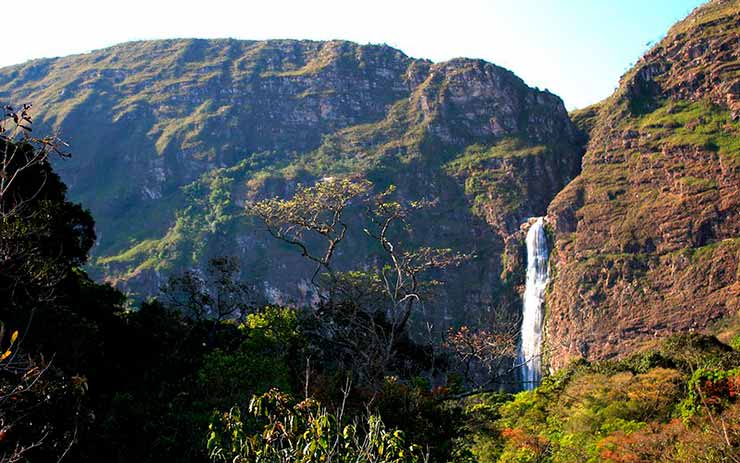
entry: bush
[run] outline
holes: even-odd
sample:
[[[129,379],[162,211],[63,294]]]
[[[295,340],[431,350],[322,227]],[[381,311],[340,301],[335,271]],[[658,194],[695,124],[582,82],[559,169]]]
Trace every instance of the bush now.
[[[406,444],[401,431],[387,429],[379,417],[372,415],[360,425],[356,423],[346,423],[341,409],[335,414],[331,414],[316,401],[309,398],[295,404],[288,395],[274,389],[261,396],[253,396],[248,409],[251,420],[243,418],[238,406],[225,413],[216,415],[210,427],[208,446],[212,460],[239,463],[268,463],[297,462],[308,463],[331,462],[401,463],[415,463],[421,460],[421,453],[418,447]]]

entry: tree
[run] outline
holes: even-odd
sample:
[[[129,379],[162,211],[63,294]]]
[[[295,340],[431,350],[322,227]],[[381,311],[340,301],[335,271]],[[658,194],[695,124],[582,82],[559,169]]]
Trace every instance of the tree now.
[[[272,236],[298,248],[303,256],[316,264],[312,279],[320,297],[314,311],[319,321],[316,326],[316,333],[337,351],[339,359],[350,363],[351,370],[362,377],[362,382],[378,388],[387,372],[397,365],[397,355],[402,346],[409,344],[408,325],[415,308],[430,289],[440,283],[429,277],[429,272],[460,264],[467,257],[445,249],[427,247],[405,248],[400,237],[410,232],[409,217],[430,205],[424,202],[404,202],[390,199],[396,193],[393,187],[379,194],[371,194],[372,183],[361,179],[338,179],[331,178],[319,182],[311,187],[299,186],[291,199],[273,198],[247,203],[246,212],[260,218]],[[358,227],[379,251],[378,263],[370,268],[340,272],[335,269],[333,260],[339,245],[344,240],[351,225]]]
[[[300,249],[302,256],[315,263],[316,267],[311,280],[316,285],[319,274],[323,271],[333,276],[332,260],[337,247],[347,234],[348,226],[345,217],[346,210],[353,200],[359,200],[370,191],[371,184],[366,181],[338,180],[330,179],[318,183],[312,187],[299,186],[291,199],[272,198],[245,204],[247,213],[259,217],[266,226],[268,232],[275,238],[288,243]],[[315,247],[310,244],[311,237],[307,234],[323,239]]]
[[[262,394],[273,388],[279,388],[284,391],[294,390],[300,376],[301,364],[299,353],[304,344],[299,329],[297,314],[294,309],[268,306],[255,313],[249,314],[244,322],[238,325],[233,339],[226,345],[213,349],[204,355],[203,363],[198,373],[198,384],[204,397],[202,401],[217,407],[229,406],[246,401],[254,394]]]
[[[46,164],[50,155],[55,154],[61,157],[70,157],[60,148],[67,146],[60,139],[54,136],[39,138],[32,137],[32,119],[30,114],[31,104],[24,104],[18,112],[11,106],[5,105],[3,117],[0,121],[0,150],[1,154],[0,171],[0,217],[6,218],[20,210],[42,192],[49,173],[46,169],[38,169]],[[36,181],[30,183],[28,173],[37,176]]]
[[[0,341],[3,353],[0,360],[0,461],[61,461],[70,451],[86,418],[82,402],[87,382],[84,376],[66,374],[53,354],[58,347],[74,343],[85,336],[78,336],[74,329],[84,326],[69,304],[69,295],[79,292],[84,273],[75,270],[87,260],[87,253],[95,239],[92,217],[80,207],[66,201],[66,188],[52,169],[49,161],[50,155],[69,156],[60,149],[64,145],[56,137],[32,138],[30,105],[24,105],[19,112],[7,105],[0,123],[0,321]]]
[[[516,353],[518,333],[517,328],[510,323],[490,329],[483,329],[471,330],[468,326],[463,326],[456,330],[450,329],[445,340],[444,345],[453,355],[457,369],[467,383],[471,385],[472,390],[463,394],[478,393],[493,386],[499,386],[501,380],[521,366],[519,365],[512,366],[510,360]]]
[[[188,270],[179,275],[171,276],[161,290],[170,306],[197,321],[212,320],[214,325],[224,320],[231,319],[243,321],[255,303],[253,296],[254,292],[253,287],[247,283],[239,279],[239,265],[237,259],[232,257],[218,257],[209,260],[204,272],[194,269]]]
[[[66,202],[66,187],[52,170],[49,160],[51,154],[69,157],[59,149],[63,145],[56,137],[34,138],[30,136],[30,105],[25,105],[21,113],[16,113],[7,105],[5,117],[0,122],[0,266],[0,300],[4,301],[4,307],[0,305],[0,311],[23,306],[30,310],[42,304],[50,304],[56,296],[57,290],[62,281],[70,276],[70,269],[86,262],[88,252],[95,240],[94,226],[91,216],[78,205]],[[8,320],[6,315],[0,312],[0,318]]]

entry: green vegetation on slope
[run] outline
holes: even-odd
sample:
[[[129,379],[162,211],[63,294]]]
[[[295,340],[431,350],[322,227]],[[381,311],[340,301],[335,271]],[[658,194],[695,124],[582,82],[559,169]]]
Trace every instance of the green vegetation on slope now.
[[[470,400],[466,410],[472,423],[490,419],[480,428],[473,427],[470,441],[478,462],[610,462],[710,462],[733,461],[740,445],[740,353],[709,337],[686,335],[667,339],[657,349],[635,354],[619,362],[576,363],[546,379],[539,388],[512,396],[484,395]]]
[[[636,125],[642,131],[648,135],[656,146],[678,147],[683,146],[690,146],[713,152],[718,152],[721,160],[731,165],[736,169],[740,169],[740,123],[733,123],[728,109],[706,101],[691,102],[679,100],[671,100],[663,103],[654,111],[639,118]]]
[[[472,199],[472,208],[475,213],[485,217],[485,208],[503,211],[516,211],[526,207],[533,195],[530,190],[539,186],[533,185],[531,179],[519,173],[519,167],[529,162],[526,158],[548,160],[555,165],[558,158],[562,158],[570,147],[565,147],[554,145],[534,145],[519,137],[507,137],[489,146],[477,145],[468,146],[463,153],[445,165],[446,171],[456,178],[464,179],[465,194]]]
[[[580,132],[584,145],[587,144],[592,130],[598,121],[599,112],[603,105],[603,102],[599,102],[584,108],[572,111],[571,111],[569,115],[574,124]]]

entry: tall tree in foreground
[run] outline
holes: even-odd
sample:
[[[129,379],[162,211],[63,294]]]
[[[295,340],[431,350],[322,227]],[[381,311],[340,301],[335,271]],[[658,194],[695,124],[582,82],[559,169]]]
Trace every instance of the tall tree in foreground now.
[[[409,344],[409,321],[423,298],[438,282],[429,276],[430,272],[459,264],[466,258],[447,249],[423,247],[410,248],[403,245],[403,238],[409,231],[409,217],[428,205],[422,202],[402,202],[391,199],[395,191],[392,187],[381,194],[372,194],[370,182],[359,179],[326,179],[310,187],[300,186],[291,199],[272,198],[250,203],[246,206],[247,213],[260,218],[272,236],[297,248],[303,256],[315,264],[312,280],[318,296],[315,312],[317,319],[316,333],[338,353],[338,358],[367,385],[378,387],[389,372],[399,368],[398,353]],[[334,258],[350,227],[361,228],[364,236],[370,240],[377,252],[378,262],[369,268],[341,272],[334,266]]]
[[[26,105],[19,114],[8,106],[0,128],[0,298],[4,302],[4,311],[23,308],[34,310],[32,306],[51,304],[58,295],[56,289],[62,281],[70,276],[70,270],[81,265],[86,261],[88,251],[95,241],[94,224],[91,216],[78,205],[67,202],[65,197],[66,187],[53,171],[49,162],[50,156],[69,157],[61,149],[64,145],[56,137],[38,138],[30,136],[30,106]],[[0,313],[0,318],[7,315]]]
[[[73,345],[73,331],[60,332],[58,323],[67,309],[64,296],[81,276],[73,269],[83,264],[94,241],[93,223],[90,215],[79,207],[66,201],[65,187],[50,167],[49,156],[69,156],[60,150],[63,145],[56,137],[38,138],[31,136],[30,105],[25,105],[18,111],[7,105],[0,126],[0,339],[2,354],[0,361],[0,461],[61,461],[72,448],[85,417],[82,407],[82,398],[87,390],[85,377],[64,374],[55,361],[56,346]]]

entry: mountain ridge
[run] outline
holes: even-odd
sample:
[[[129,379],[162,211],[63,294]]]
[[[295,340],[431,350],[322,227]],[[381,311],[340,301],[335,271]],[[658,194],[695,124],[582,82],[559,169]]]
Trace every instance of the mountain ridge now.
[[[0,70],[0,100],[36,102],[37,120],[69,140],[76,155],[70,162],[57,165],[74,199],[81,201],[98,219],[99,240],[91,272],[140,295],[155,294],[168,273],[202,263],[209,255],[238,253],[251,276],[277,302],[292,299],[303,282],[286,280],[284,271],[264,265],[266,256],[291,263],[287,267],[306,270],[304,262],[269,241],[240,212],[241,201],[274,195],[289,196],[298,183],[309,184],[325,176],[350,174],[368,177],[381,189],[393,182],[404,199],[439,199],[440,206],[418,221],[417,244],[463,248],[479,258],[449,279],[448,290],[440,299],[434,320],[440,326],[481,320],[500,310],[516,315],[518,275],[512,266],[522,256],[513,249],[502,277],[506,240],[528,216],[544,214],[547,203],[579,171],[581,151],[575,130],[560,99],[549,92],[532,89],[510,71],[480,59],[455,59],[440,63],[414,59],[388,46],[363,46],[348,42],[172,40],[126,44],[92,53]],[[361,251],[355,261],[372,257]]]
[[[0,69],[0,99],[38,101],[40,122],[71,136],[76,158],[58,166],[74,198],[91,208],[101,225],[91,273],[139,296],[154,295],[169,273],[203,265],[209,256],[235,254],[242,259],[246,273],[273,302],[306,303],[306,263],[268,239],[241,211],[245,201],[274,196],[289,197],[299,184],[310,184],[328,176],[360,175],[382,188],[395,183],[403,200],[429,200],[437,205],[416,220],[415,245],[451,247],[477,256],[461,270],[444,275],[449,284],[429,311],[437,327],[467,323],[483,327],[501,312],[513,320],[518,316],[525,268],[521,225],[531,216],[548,215],[553,242],[552,281],[547,297],[547,341],[552,368],[560,368],[573,358],[602,359],[629,353],[658,334],[691,329],[706,330],[714,321],[732,314],[737,303],[737,277],[723,270],[736,261],[737,162],[738,60],[735,44],[740,10],[735,2],[714,0],[675,26],[623,76],[613,97],[568,115],[558,96],[529,87],[512,72],[483,60],[459,58],[439,63],[411,58],[388,45],[360,45],[344,41],[185,39],[132,42],[81,55]],[[372,252],[350,236],[344,262],[372,262]],[[287,267],[297,272],[286,278]]]
[[[601,359],[624,355],[660,336],[677,331],[706,330],[722,318],[736,315],[740,307],[740,221],[740,155],[738,116],[740,89],[740,5],[733,1],[714,0],[698,8],[678,24],[622,77],[618,90],[596,108],[578,115],[585,128],[593,124],[581,174],[556,197],[548,209],[556,234],[555,276],[548,300],[548,326],[553,367],[562,367],[574,358]]]

